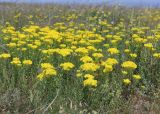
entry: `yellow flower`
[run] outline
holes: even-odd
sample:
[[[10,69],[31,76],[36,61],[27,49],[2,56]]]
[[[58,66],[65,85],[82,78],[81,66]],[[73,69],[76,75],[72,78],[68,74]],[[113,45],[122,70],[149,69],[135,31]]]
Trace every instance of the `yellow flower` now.
[[[92,56],[96,58],[102,58],[103,56],[103,54],[101,53],[93,53]]]
[[[107,35],[106,36],[107,39],[110,39],[114,36],[109,34]]]
[[[27,50],[27,48],[23,48],[20,50],[25,51]]]
[[[34,44],[38,46],[41,46],[41,41],[37,40],[35,40]]]
[[[107,51],[111,54],[118,54],[119,52],[120,51],[116,48],[109,48]]]
[[[52,68],[49,68],[43,71],[43,73],[44,71],[46,76],[55,75],[57,74],[56,70]]]
[[[82,75],[82,73],[77,73],[76,75],[77,77],[81,77]]]
[[[97,80],[92,79],[88,78],[89,79],[84,80],[83,84],[85,85],[83,86],[92,86],[96,87],[97,85]]]
[[[70,70],[75,66],[71,63],[69,62],[64,63],[60,64],[60,65],[63,69],[68,71],[69,70]]]
[[[124,51],[125,53],[129,53],[131,51],[129,49],[125,49]]]
[[[78,77],[82,77],[82,74],[80,70],[77,70],[76,73],[77,78]]]
[[[130,55],[132,58],[136,58],[137,56],[137,54],[133,53],[130,54]]]
[[[84,57],[80,58],[80,62],[81,61],[85,63],[94,61],[93,60],[91,57],[87,56],[82,56]]]
[[[127,75],[128,73],[128,72],[123,70],[122,73],[122,74]]]
[[[113,69],[112,65],[110,65],[106,64],[104,69],[103,72],[108,73],[106,72],[111,72]]]
[[[144,44],[144,48],[145,47],[149,49],[153,49],[153,44],[151,43],[148,43]]]
[[[32,61],[30,60],[24,60],[23,63],[25,65],[31,65],[32,63]]]
[[[88,49],[84,48],[85,47],[81,47],[79,48],[78,48],[74,51],[77,53],[84,54],[88,54]]]
[[[94,79],[94,76],[90,74],[86,74],[85,73],[84,78],[89,78]]]
[[[42,72],[37,75],[37,77],[39,80],[43,80],[45,77],[56,76],[57,74],[57,72],[53,66],[49,63],[41,63]]]
[[[97,85],[97,80],[95,80],[93,75],[87,74],[83,77],[88,78],[84,80],[83,85],[86,86],[91,86],[96,87]]]
[[[135,38],[134,41],[138,43],[145,43],[147,41],[145,39],[141,38]]]
[[[0,54],[0,58],[7,59],[11,57],[11,55],[7,53],[2,53],[4,54]]]
[[[6,44],[9,48],[13,48],[17,46],[16,43],[8,43],[10,44]]]
[[[112,58],[108,58],[105,62],[102,63],[102,65],[108,64],[109,65],[114,65],[118,64],[118,61],[116,59]]]
[[[44,77],[45,76],[41,73],[37,75],[37,78],[41,81],[42,81]]]
[[[11,61],[11,64],[19,66],[21,66],[21,60],[20,62],[19,58],[16,57],[12,59],[14,60]]]
[[[158,58],[160,58],[160,53],[155,53],[154,52],[153,57]]]
[[[81,69],[85,71],[95,71],[99,69],[100,67],[100,66],[94,63],[83,63],[85,64],[81,65]]]
[[[128,79],[123,79],[123,83],[126,85],[128,85],[132,82]]]
[[[130,41],[125,41],[125,44],[128,45],[130,44]]]
[[[137,80],[140,80],[141,78],[141,76],[139,75],[133,75],[133,78]]]
[[[50,63],[41,63],[41,68],[43,69],[54,68]]]
[[[121,64],[121,65],[123,68],[130,69],[136,69],[137,67],[137,66],[134,62],[130,61],[126,61]]]
[[[97,51],[97,49],[93,46],[88,46],[87,49],[91,51]]]
[[[57,49],[56,52],[64,57],[65,57],[71,54],[73,51],[72,49]]]
[[[37,49],[39,47],[37,45],[33,45],[29,47],[32,49]]]
[[[108,48],[110,45],[108,44],[104,44],[103,46]]]
[[[61,44],[59,45],[61,48],[65,48],[66,46],[66,44]]]

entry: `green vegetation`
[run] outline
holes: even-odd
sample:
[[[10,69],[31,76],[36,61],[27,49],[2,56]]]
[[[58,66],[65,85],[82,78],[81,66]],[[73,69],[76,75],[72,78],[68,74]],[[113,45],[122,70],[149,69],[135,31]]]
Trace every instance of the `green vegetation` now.
[[[42,5],[24,4],[14,4],[4,3],[0,5],[0,81],[0,113],[3,114],[85,114],[158,114],[160,111],[160,28],[160,10],[152,8],[128,8],[116,6],[111,7],[107,6],[100,6],[78,5],[73,6],[49,4]]]

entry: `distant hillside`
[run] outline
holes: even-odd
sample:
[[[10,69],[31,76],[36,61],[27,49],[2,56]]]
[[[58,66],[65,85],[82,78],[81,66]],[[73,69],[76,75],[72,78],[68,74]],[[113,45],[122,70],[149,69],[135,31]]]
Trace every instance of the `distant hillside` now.
[[[64,4],[77,3],[75,4],[79,3],[78,4],[82,3],[83,4],[103,4],[105,3],[109,5],[115,5],[117,4],[127,6],[132,6],[130,7],[134,6],[143,7],[143,6],[158,7],[160,6],[160,0],[0,0],[0,2],[18,2],[33,3],[57,3]]]

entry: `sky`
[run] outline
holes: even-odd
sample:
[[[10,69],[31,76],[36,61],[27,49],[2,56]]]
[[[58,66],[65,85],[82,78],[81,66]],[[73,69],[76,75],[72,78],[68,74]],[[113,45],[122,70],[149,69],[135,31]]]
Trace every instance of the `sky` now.
[[[0,0],[0,2],[5,2],[3,1],[8,2],[20,2],[35,3],[48,3],[52,2],[61,3],[78,3],[97,4],[106,2],[106,4],[117,4],[129,6],[157,6],[155,7],[160,6],[160,0]]]

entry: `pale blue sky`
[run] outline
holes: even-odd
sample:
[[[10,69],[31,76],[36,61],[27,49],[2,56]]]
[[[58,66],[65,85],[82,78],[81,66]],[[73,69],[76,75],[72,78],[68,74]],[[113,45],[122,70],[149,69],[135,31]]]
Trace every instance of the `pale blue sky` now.
[[[122,5],[135,6],[147,6],[145,5],[150,6],[160,6],[160,0],[0,0],[0,2],[4,2],[2,1],[9,2],[22,2],[37,3],[45,3],[50,2],[65,3],[96,3],[94,4],[106,2],[109,4],[117,4],[117,3]]]

